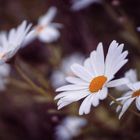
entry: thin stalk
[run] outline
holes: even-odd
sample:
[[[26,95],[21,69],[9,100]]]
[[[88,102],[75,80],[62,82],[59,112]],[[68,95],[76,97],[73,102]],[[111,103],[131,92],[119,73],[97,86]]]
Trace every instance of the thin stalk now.
[[[47,95],[46,91],[42,88],[38,86],[33,82],[32,81],[22,70],[19,66],[15,64],[15,67],[17,71],[26,82],[36,91],[42,95],[48,98],[50,97],[48,96]]]

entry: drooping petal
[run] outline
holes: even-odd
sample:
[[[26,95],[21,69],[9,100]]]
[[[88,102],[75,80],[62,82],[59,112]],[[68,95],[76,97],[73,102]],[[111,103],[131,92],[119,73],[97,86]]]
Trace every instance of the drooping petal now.
[[[129,107],[132,102],[133,102],[134,98],[131,98],[129,99],[124,103],[121,111],[119,115],[119,120],[122,116],[126,111]]]
[[[92,94],[89,95],[89,96],[85,98],[80,107],[79,111],[79,115],[88,114],[90,109],[91,104],[91,100],[90,100],[92,96]],[[87,109],[88,106],[88,111]]]

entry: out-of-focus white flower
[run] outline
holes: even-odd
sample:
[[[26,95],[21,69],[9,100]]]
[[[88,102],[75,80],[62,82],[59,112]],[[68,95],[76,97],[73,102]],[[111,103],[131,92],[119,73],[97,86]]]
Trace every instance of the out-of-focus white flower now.
[[[58,29],[62,27],[62,24],[56,23],[52,23],[52,21],[56,15],[57,11],[56,7],[51,7],[46,14],[42,16],[39,18],[38,23],[34,28],[34,30],[27,36],[25,44],[22,46],[25,46],[32,41],[37,38],[41,40],[41,41],[46,43],[50,43],[57,40],[60,36],[60,33]]]
[[[131,69],[126,72],[124,77],[128,79],[130,83],[133,83],[138,81],[137,76],[136,70],[132,69]],[[118,90],[123,91],[127,91],[130,89],[126,86],[128,85],[123,85],[115,88]]]
[[[140,111],[140,82],[133,82],[135,83],[131,83],[127,84],[127,85],[129,89],[129,91],[125,93],[122,97],[116,99],[116,101],[120,101],[122,105],[123,106],[119,105],[117,106],[116,111],[116,112],[120,112],[119,116],[119,120],[127,110],[133,101],[135,101],[136,106],[139,111]],[[115,102],[111,102],[111,106],[113,103]]]
[[[119,86],[128,83],[128,81],[126,78],[122,78],[115,80],[113,80],[115,75],[127,61],[126,56],[128,55],[128,51],[123,51],[124,44],[119,45],[116,41],[112,41],[112,43],[110,44],[106,59],[104,59],[104,55],[102,42],[101,44],[100,42],[97,48],[97,49],[92,52],[91,53],[90,57],[86,59],[83,66],[75,63],[71,67],[71,69],[75,76],[71,76],[66,78],[66,79],[70,84],[61,87],[55,90],[58,92],[62,92],[56,96],[55,99],[59,99],[58,104],[57,102],[58,108],[59,109],[60,109],[71,103],[79,100],[85,98],[80,107],[79,112],[80,115],[84,114],[88,114],[90,112],[91,106],[95,107],[99,105],[99,100],[102,100],[106,98],[108,94],[108,88]]]
[[[99,3],[102,1],[100,0],[72,0],[72,10],[77,11],[85,8],[89,6],[94,3]]]
[[[67,84],[66,83],[65,77],[67,76],[69,76],[73,75],[73,74],[70,69],[71,65],[75,63],[82,64],[84,60],[84,56],[82,54],[78,53],[73,53],[73,54],[67,57],[66,57],[63,59],[61,64],[59,70],[55,70],[52,74],[51,78],[51,82],[54,88],[57,88],[63,85],[63,84]]]
[[[85,126],[87,122],[85,119],[77,117],[71,116],[66,118],[65,118],[61,124],[56,127],[56,140],[70,140],[74,137],[79,135],[81,131],[81,128]]]
[[[31,25],[30,23],[27,27],[27,22],[25,21],[23,21],[16,29],[14,28],[9,31],[9,33],[5,32],[1,32],[0,37],[0,64],[2,64],[15,55],[15,54],[20,48],[25,39],[28,34],[29,31],[31,27]]]
[[[8,82],[7,77],[9,76],[10,72],[10,66],[7,64],[2,64],[4,65],[0,65],[0,91],[4,90],[5,88],[5,84],[9,83]]]

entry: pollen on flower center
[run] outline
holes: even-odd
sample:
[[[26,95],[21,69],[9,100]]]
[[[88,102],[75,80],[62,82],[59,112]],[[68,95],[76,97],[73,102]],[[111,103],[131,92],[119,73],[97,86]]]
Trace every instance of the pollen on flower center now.
[[[100,88],[101,90],[104,84],[107,80],[107,77],[106,77],[102,75],[103,76],[99,76],[94,78],[93,79],[90,84],[89,87],[90,92],[96,92],[100,90]]]
[[[132,95],[132,97],[135,97],[140,96],[140,90],[135,91]]]

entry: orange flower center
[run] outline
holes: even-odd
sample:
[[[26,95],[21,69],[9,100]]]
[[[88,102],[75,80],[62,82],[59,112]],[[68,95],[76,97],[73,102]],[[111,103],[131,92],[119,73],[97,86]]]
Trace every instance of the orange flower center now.
[[[94,78],[93,79],[90,84],[89,87],[90,92],[98,92],[101,88],[102,90],[102,88],[104,84],[107,80],[107,77],[106,77],[102,75],[103,76],[99,76]]]
[[[135,97],[140,96],[140,90],[135,91],[132,95],[132,97]]]

